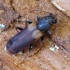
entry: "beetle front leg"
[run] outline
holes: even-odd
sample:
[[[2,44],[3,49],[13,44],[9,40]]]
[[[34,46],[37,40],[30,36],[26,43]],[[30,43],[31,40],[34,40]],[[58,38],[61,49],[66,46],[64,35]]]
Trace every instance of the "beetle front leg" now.
[[[37,21],[41,20],[40,19],[40,16],[38,14],[37,16]]]

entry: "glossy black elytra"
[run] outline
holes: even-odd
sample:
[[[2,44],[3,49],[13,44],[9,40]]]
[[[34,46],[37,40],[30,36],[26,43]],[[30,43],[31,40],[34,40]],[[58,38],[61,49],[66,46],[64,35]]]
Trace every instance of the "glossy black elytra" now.
[[[38,22],[39,23],[35,23],[29,24],[29,26],[24,30],[23,30],[10,39],[7,43],[7,46],[6,47],[9,52],[13,54],[16,54],[21,51],[25,49],[26,47],[30,45],[36,40],[42,37],[43,36],[43,32],[48,31],[53,24],[56,23],[57,23],[57,19],[56,18],[53,14],[49,14],[48,16],[42,17],[41,18],[39,17],[37,18]],[[28,22],[30,23],[31,22],[27,21]]]

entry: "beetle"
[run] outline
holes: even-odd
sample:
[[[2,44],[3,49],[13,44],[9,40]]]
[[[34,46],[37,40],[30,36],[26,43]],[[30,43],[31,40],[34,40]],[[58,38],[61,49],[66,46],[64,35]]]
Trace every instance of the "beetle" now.
[[[27,22],[32,24],[29,24],[29,26],[17,34],[13,37],[7,42],[7,46],[6,47],[9,52],[13,54],[17,54],[19,52],[23,50],[28,46],[29,46],[36,40],[37,40],[42,37],[44,32],[48,32],[52,25],[56,23],[57,23],[57,17],[56,19],[55,15],[51,14],[48,15],[43,17],[38,17],[37,19],[37,23],[33,23],[32,21],[32,23],[28,21]]]

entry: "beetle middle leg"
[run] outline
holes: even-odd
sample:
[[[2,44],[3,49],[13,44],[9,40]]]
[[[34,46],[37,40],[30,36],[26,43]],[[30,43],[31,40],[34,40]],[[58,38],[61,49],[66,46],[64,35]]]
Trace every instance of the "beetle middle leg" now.
[[[36,50],[35,54],[39,52],[41,49],[41,48],[44,44],[44,36],[41,36],[41,37],[38,44],[37,45],[37,52]]]
[[[41,36],[40,40],[38,42],[36,46],[37,46],[37,48],[40,48],[36,51],[36,53],[41,49],[42,44],[44,43],[44,36]],[[31,43],[29,50],[31,52],[34,47]],[[36,48],[36,47],[35,48]]]
[[[29,49],[30,55],[28,56],[33,56],[33,55],[38,53],[41,49],[41,48],[44,44],[44,36],[40,36],[42,37],[32,45],[34,46],[31,45]]]
[[[29,48],[29,50],[26,56],[32,56],[33,55],[39,52],[39,51],[43,45],[44,41],[44,36],[41,36],[40,40],[36,41],[35,43],[30,45]],[[28,57],[24,57],[26,58]]]

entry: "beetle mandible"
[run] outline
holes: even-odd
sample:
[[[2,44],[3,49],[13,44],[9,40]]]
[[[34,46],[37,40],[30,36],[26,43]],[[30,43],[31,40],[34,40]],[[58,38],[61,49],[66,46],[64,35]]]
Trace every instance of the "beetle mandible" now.
[[[37,24],[35,23],[33,23],[29,24],[29,26],[17,34],[13,37],[7,42],[7,46],[6,47],[9,52],[13,54],[17,54],[19,52],[23,50],[28,46],[30,45],[36,40],[42,37],[40,36],[43,36],[43,32],[47,32],[53,24],[57,23],[57,20],[55,16],[56,15],[50,14],[48,16],[40,17],[42,18],[38,17],[37,20],[38,20]],[[28,23],[30,23],[29,21]]]

